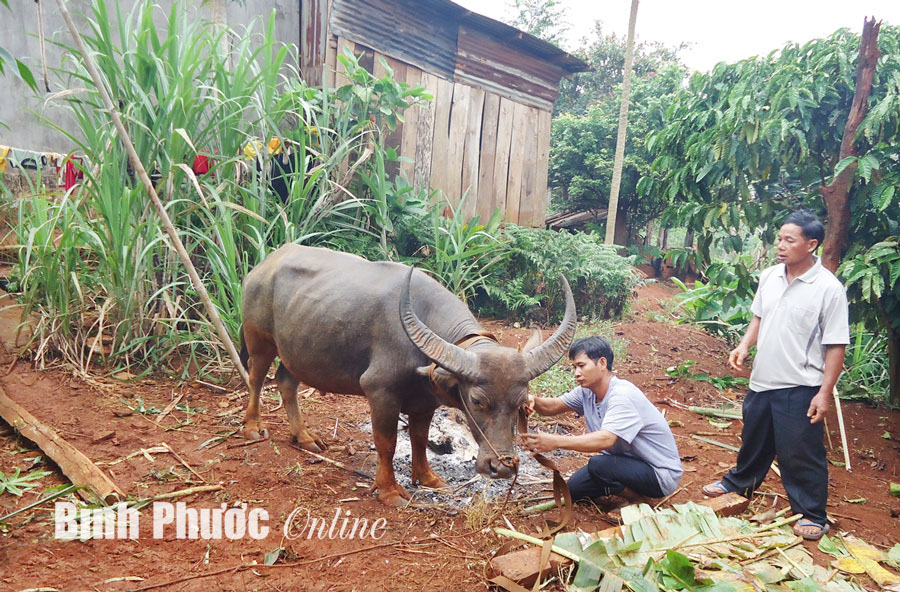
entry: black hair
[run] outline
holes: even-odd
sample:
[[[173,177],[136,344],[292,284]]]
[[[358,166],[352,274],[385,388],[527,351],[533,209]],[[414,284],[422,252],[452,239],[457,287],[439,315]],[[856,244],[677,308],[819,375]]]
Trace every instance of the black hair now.
[[[824,241],[825,230],[824,225],[817,215],[808,210],[802,209],[791,212],[784,221],[783,224],[793,224],[800,227],[803,237],[809,240],[817,240],[820,247]]]
[[[572,359],[583,353],[597,364],[600,358],[605,358],[607,362],[607,369],[612,371],[614,358],[614,354],[610,344],[605,338],[598,336],[594,336],[580,339],[573,343],[569,350],[569,358]]]

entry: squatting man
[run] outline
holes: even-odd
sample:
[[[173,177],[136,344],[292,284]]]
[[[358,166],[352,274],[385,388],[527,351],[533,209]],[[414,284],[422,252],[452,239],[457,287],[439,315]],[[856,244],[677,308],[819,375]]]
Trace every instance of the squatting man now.
[[[571,410],[585,417],[587,432],[580,435],[563,435],[540,432],[521,434],[523,445],[532,451],[541,453],[557,449],[563,449],[595,454],[586,465],[575,472],[567,482],[574,501],[618,495],[632,501],[669,495],[677,488],[683,473],[680,458],[674,437],[665,418],[635,385],[613,374],[614,355],[609,341],[597,335],[576,341],[568,351],[578,387],[557,398],[529,396],[525,410],[551,417]]]

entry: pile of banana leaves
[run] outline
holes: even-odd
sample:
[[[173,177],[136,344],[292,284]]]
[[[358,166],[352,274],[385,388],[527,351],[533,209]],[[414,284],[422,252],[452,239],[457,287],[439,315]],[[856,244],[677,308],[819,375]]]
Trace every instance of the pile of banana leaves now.
[[[736,517],[719,517],[709,508],[691,502],[655,511],[646,504],[627,506],[621,510],[623,526],[617,536],[601,538],[582,532],[558,533],[553,543],[553,550],[573,559],[574,576],[566,588],[573,592],[616,592],[629,589],[635,592],[683,591],[712,592],[806,591],[865,592],[864,588],[853,580],[853,573],[866,573],[884,590],[900,591],[900,577],[883,567],[900,568],[900,543],[887,553],[851,537],[823,537],[818,547],[835,558],[830,568],[814,564],[812,557],[789,526],[790,520],[782,520],[761,526]]]

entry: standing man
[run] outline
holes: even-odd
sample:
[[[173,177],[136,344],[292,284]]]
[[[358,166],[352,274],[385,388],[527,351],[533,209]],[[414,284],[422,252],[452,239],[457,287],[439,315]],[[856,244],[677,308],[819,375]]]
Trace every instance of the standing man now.
[[[559,435],[540,432],[520,434],[523,444],[534,452],[547,452],[558,448],[595,454],[586,465],[574,473],[567,482],[574,501],[604,496],[621,495],[632,502],[644,497],[657,498],[673,493],[683,473],[675,440],[665,418],[636,386],[615,376],[612,371],[614,356],[609,342],[601,337],[589,337],[575,342],[568,353],[574,368],[574,377],[579,386],[558,398],[529,397],[526,409],[548,417],[572,410],[584,416],[588,432],[581,435]]]
[[[741,370],[751,346],[757,345],[748,392],[743,403],[742,445],[735,466],[719,481],[704,486],[701,491],[709,497],[735,491],[748,497],[763,481],[775,456],[779,461],[783,483],[793,512],[804,516],[792,527],[797,535],[809,540],[817,540],[829,530],[826,514],[828,478],[823,421],[828,410],[834,387],[842,369],[846,346],[849,342],[848,306],[844,287],[814,254],[824,238],[824,225],[813,213],[801,210],[791,213],[779,230],[777,238],[777,265],[763,270],[751,309],[754,316],[741,343],[729,354],[729,364],[736,369]]]

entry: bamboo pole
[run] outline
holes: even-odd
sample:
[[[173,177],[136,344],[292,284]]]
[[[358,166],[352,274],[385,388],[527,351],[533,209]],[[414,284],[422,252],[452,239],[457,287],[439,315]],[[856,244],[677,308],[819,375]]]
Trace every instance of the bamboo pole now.
[[[839,425],[839,429],[841,438],[846,470],[850,473],[851,469],[850,458],[844,421],[842,415],[842,409],[839,395],[836,385],[833,389],[833,394],[835,402],[835,407]]]
[[[519,540],[522,540],[538,546],[543,546],[546,541],[514,530],[498,527],[493,530],[498,534]],[[557,554],[572,560],[577,563],[581,561],[582,556],[552,544],[551,551]]]
[[[229,354],[235,367],[249,388],[249,378],[236,349],[213,303],[193,264],[146,171],[122,122],[118,112],[90,55],[67,9],[65,0],[57,0],[60,11],[67,25],[89,73],[96,86],[105,106],[129,157],[132,166],[148,194],[161,220],[171,242],[187,271],[192,285],[197,292],[218,335]]]

